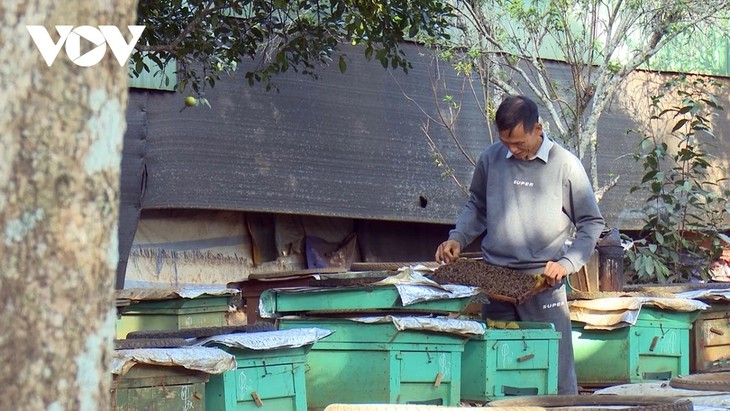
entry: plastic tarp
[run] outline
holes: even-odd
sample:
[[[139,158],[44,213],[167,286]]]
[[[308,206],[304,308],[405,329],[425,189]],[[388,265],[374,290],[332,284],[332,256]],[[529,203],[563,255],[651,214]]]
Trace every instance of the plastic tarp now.
[[[235,370],[237,366],[236,357],[218,348],[208,347],[190,346],[192,347],[134,349],[114,351],[111,362],[112,374],[122,376],[128,372],[131,368],[138,364],[166,366],[180,366],[190,370],[201,371],[210,374],[220,374],[226,371]]]
[[[475,335],[481,335],[485,333],[485,328],[484,324],[477,321],[446,318],[438,318],[388,315],[386,316],[372,316],[348,318],[349,320],[364,323],[383,323],[392,322],[399,331],[411,330],[422,331],[430,331],[454,334],[467,337]]]
[[[115,297],[118,299],[141,300],[158,300],[180,298],[186,298],[190,299],[199,297],[204,295],[211,296],[217,296],[234,295],[240,292],[240,290],[228,287],[224,285],[188,285],[183,287],[173,288],[166,287],[156,288],[133,288],[121,290],[117,290]]]
[[[400,269],[398,274],[394,275],[370,285],[377,286],[392,285],[396,287],[402,302],[404,306],[426,301],[444,299],[461,298],[474,296],[480,293],[479,288],[468,286],[451,284],[441,285],[429,279],[423,275],[423,272],[434,271],[422,265],[421,266],[405,267]]]
[[[709,305],[697,300],[681,298],[635,297],[615,297],[611,298],[601,298],[589,300],[576,300],[569,303],[571,321],[584,323],[586,329],[601,329],[610,330],[635,325],[640,313],[641,308],[645,305],[655,306],[662,309],[684,312],[690,312],[708,309]]]
[[[285,348],[295,348],[310,345],[332,334],[332,331],[318,328],[298,328],[300,329],[281,330],[256,333],[243,333],[229,334],[214,336],[204,339],[196,344],[200,345],[221,344],[229,347],[236,348],[254,350],[269,350]]]
[[[639,383],[617,385],[596,390],[594,395],[613,395],[636,396],[634,395],[647,396],[685,398],[692,401],[694,411],[721,411],[730,409],[730,392],[720,391],[695,390],[681,389],[672,387],[666,382],[645,382]]]
[[[677,293],[677,297],[703,300],[720,301],[730,301],[730,289],[726,288],[720,289],[709,289],[695,290]]]

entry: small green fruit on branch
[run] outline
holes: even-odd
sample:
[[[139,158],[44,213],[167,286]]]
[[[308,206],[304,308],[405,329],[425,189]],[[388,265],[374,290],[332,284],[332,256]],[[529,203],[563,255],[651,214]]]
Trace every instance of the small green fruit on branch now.
[[[190,107],[197,106],[199,102],[197,101],[199,100],[192,96],[189,96],[185,98],[184,103],[186,107]]]
[[[181,113],[184,110],[189,107],[195,107],[202,104],[203,105],[208,106],[206,107],[211,108],[211,106],[209,102],[206,98],[202,97],[187,96],[184,100],[184,105],[180,110]]]

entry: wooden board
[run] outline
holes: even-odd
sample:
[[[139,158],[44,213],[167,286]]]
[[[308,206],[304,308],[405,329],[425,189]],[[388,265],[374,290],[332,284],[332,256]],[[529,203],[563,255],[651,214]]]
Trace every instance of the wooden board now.
[[[304,269],[288,271],[284,271],[264,273],[253,273],[249,275],[250,279],[260,280],[273,279],[278,279],[294,277],[299,277],[312,276],[317,274],[330,273],[340,273],[348,271],[343,267],[323,267],[325,268]]]

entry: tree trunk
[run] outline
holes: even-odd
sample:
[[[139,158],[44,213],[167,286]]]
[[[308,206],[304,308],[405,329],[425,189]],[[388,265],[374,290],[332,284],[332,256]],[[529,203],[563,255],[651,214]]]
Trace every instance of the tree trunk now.
[[[127,68],[120,66],[109,50],[97,66],[81,67],[69,60],[63,47],[52,66],[48,67],[26,29],[26,25],[43,25],[48,31],[54,43],[60,41],[54,25],[116,25],[129,41],[128,25],[134,24],[136,0],[105,0],[66,1],[38,0],[16,1],[4,1],[0,9],[0,97],[0,271],[0,410],[104,410],[110,408],[111,375],[109,365],[115,323],[114,274],[118,258],[117,241],[120,160],[127,98]],[[82,54],[90,49],[82,40]]]

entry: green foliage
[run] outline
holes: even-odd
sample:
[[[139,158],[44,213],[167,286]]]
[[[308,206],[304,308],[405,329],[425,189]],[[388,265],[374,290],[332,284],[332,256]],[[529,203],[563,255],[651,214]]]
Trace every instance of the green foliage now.
[[[627,252],[627,272],[635,273],[634,281],[663,283],[686,282],[696,278],[707,279],[710,263],[721,254],[719,229],[728,211],[728,191],[719,188],[718,183],[725,179],[714,179],[712,172],[723,171],[712,164],[712,155],[704,148],[709,145],[700,141],[714,139],[710,116],[723,109],[708,88],[719,84],[698,78],[691,81],[684,76],[665,84],[665,93],[652,98],[653,121],[666,118],[674,122],[671,132],[672,147],[659,136],[646,134],[641,141],[639,151],[634,157],[643,165],[644,174],[640,184],[631,189],[630,193],[639,192],[646,194],[645,206],[642,210],[644,222],[641,236]],[[666,108],[661,105],[670,97],[676,97],[678,102]]]
[[[453,96],[449,95],[445,95],[442,101],[448,105],[450,107],[455,110],[459,108],[459,104],[458,102],[454,100]]]
[[[437,168],[441,169],[440,178],[442,181],[453,176],[456,171],[448,165],[443,156],[439,151],[432,147],[430,153],[432,159]]]
[[[679,34],[669,47],[665,47],[658,51],[652,58],[647,61],[646,67],[653,70],[662,71],[685,72],[699,73],[715,75],[730,75],[730,63],[728,56],[730,49],[728,42],[728,31],[730,31],[730,22],[725,22],[724,28],[718,27],[714,30],[690,31]]]
[[[621,63],[617,61],[610,61],[606,66],[607,71],[608,71],[613,74],[615,74],[619,73],[622,67]]]
[[[367,59],[376,58],[384,68],[400,68],[406,71],[411,67],[399,45],[406,36],[413,38],[421,33],[433,37],[445,36],[446,22],[451,15],[450,6],[439,0],[297,0],[293,1],[275,0],[139,0],[138,23],[147,26],[137,47],[141,53],[133,53],[133,76],[150,69],[143,59],[144,55],[161,70],[172,58],[178,61],[179,90],[184,90],[188,85],[196,92],[207,86],[213,87],[222,74],[234,72],[242,59],[252,59],[257,63],[255,69],[244,74],[250,85],[261,80],[269,90],[273,75],[291,70],[317,79],[316,65],[329,63],[336,59],[340,71],[346,71],[346,60],[339,50],[342,43],[362,45]]]

